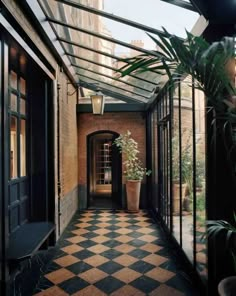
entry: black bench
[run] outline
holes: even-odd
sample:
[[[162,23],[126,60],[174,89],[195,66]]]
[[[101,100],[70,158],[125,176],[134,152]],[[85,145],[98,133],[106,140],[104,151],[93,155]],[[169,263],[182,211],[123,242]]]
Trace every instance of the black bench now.
[[[9,247],[7,251],[7,259],[9,263],[16,263],[31,258],[39,249],[47,239],[52,232],[54,231],[55,225],[49,222],[36,222],[32,223],[28,223],[21,226],[14,232],[10,235],[9,242]]]

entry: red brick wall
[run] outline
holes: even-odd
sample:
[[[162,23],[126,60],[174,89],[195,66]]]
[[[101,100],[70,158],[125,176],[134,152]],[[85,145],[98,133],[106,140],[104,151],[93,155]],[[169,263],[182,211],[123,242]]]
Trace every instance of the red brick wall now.
[[[85,185],[87,181],[86,177],[87,175],[87,148],[86,143],[87,135],[97,131],[103,130],[107,130],[115,132],[119,134],[124,133],[128,130],[130,130],[134,139],[138,142],[140,152],[139,156],[145,167],[146,149],[146,128],[145,119],[141,113],[135,112],[126,112],[122,113],[114,112],[108,113],[108,112],[101,116],[89,113],[79,115],[78,124],[78,145],[79,165],[78,163],[79,171],[79,185]]]

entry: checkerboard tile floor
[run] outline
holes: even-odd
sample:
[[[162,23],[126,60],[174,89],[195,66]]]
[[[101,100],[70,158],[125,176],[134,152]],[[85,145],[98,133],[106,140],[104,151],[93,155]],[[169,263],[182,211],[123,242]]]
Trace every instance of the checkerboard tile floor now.
[[[107,295],[118,296],[128,296],[157,295],[164,296],[199,295],[183,274],[176,266],[171,258],[160,231],[155,223],[151,219],[146,211],[141,211],[136,214],[130,214],[123,211],[119,211],[113,212],[109,210],[91,210],[77,213],[58,242],[58,249],[53,261],[49,263],[45,273],[41,278],[36,288],[34,295],[41,296],[64,296],[68,295],[99,296]]]

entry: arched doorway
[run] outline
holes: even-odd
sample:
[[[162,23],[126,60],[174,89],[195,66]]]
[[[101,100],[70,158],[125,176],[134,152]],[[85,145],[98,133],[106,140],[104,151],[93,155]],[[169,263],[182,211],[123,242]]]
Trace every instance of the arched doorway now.
[[[115,138],[120,135],[115,132],[104,130],[102,131],[95,132],[87,136],[87,158],[88,166],[87,164],[88,171],[87,169],[88,190],[87,194],[88,198],[88,208],[99,208],[110,209],[121,208],[121,198],[122,200],[121,191],[121,155],[118,150],[116,146],[112,145]]]

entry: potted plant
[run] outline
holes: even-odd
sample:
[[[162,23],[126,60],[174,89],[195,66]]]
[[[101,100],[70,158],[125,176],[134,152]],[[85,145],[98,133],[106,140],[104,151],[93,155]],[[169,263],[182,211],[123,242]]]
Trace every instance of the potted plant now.
[[[143,167],[141,162],[138,156],[139,151],[138,148],[138,143],[131,137],[131,133],[128,129],[125,134],[121,134],[119,137],[115,139],[113,144],[117,146],[119,150],[124,156],[123,164],[124,166],[124,175],[126,179],[126,184],[127,206],[127,212],[138,212],[139,210],[140,190],[141,186],[141,182],[145,174],[146,175],[150,175],[151,171]]]
[[[232,265],[231,269],[234,270],[234,274],[236,272],[236,216],[234,213],[234,223],[232,224],[224,220],[210,220],[206,222],[208,227],[206,232],[203,238],[207,237],[213,241],[214,241],[222,246],[222,250],[224,253],[225,261],[226,259],[225,254],[231,253],[232,261]],[[220,281],[218,287],[218,291],[221,296],[232,295],[236,295],[236,276],[234,275],[233,276],[229,276]]]

